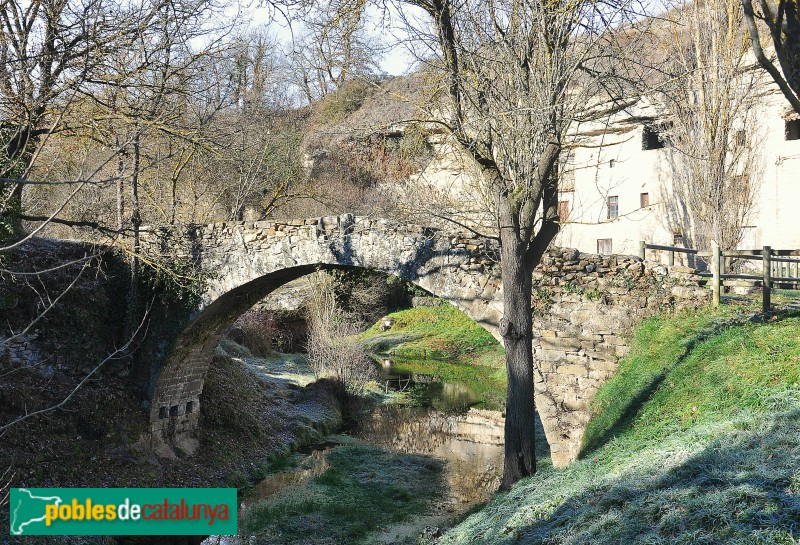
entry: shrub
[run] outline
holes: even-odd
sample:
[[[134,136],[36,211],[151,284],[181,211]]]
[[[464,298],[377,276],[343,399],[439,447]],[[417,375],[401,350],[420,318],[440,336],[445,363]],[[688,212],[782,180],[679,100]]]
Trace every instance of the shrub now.
[[[229,339],[247,348],[255,357],[265,357],[272,353],[274,344],[279,344],[286,333],[282,331],[274,313],[268,310],[253,308],[246,312],[236,321],[227,334]]]
[[[334,293],[334,281],[331,275],[324,272],[319,272],[309,277],[313,295],[307,305],[308,336],[307,349],[307,359],[318,379],[324,376],[330,376],[342,385],[346,392],[353,395],[360,395],[364,393],[368,384],[376,378],[375,364],[369,356],[364,345],[358,338],[359,328],[340,307]]]

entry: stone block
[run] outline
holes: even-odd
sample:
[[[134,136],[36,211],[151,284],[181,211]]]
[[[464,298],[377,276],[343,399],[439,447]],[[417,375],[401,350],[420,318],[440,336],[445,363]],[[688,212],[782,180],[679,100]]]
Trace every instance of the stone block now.
[[[604,382],[610,377],[611,373],[610,371],[593,368],[590,368],[588,376],[589,378],[594,379],[601,382]]]
[[[596,341],[581,341],[581,349],[591,351],[595,350]]]
[[[585,341],[599,341],[603,340],[603,337],[591,331],[588,331],[584,329],[575,335],[576,338]]]
[[[558,362],[564,362],[567,354],[563,351],[540,349],[536,353],[537,357],[545,361]]]
[[[539,342],[544,350],[549,350],[578,351],[581,347],[581,341],[570,337],[557,337],[553,338],[547,337],[542,337]]]
[[[593,370],[600,370],[608,372],[613,372],[617,368],[618,364],[617,359],[611,360],[607,360],[593,359],[589,365],[589,368]]]
[[[546,385],[549,392],[556,395],[562,394],[577,387],[577,376],[575,375],[558,373],[548,374],[546,378]]]
[[[588,377],[588,370],[585,366],[570,364],[565,364],[557,367],[557,373],[564,375],[571,375],[577,377]]]
[[[596,351],[586,351],[586,355],[590,357],[594,360],[609,361],[616,361],[616,358],[614,354],[610,354],[606,352]]]
[[[565,361],[568,363],[586,366],[592,361],[588,356],[577,354],[567,354]]]
[[[555,366],[553,362],[544,360],[538,360],[537,364],[539,368],[542,373],[551,373],[555,371]]]
[[[564,408],[569,411],[584,411],[588,410],[588,403],[586,399],[578,398],[574,396],[570,395],[571,396],[566,396],[562,402]]]

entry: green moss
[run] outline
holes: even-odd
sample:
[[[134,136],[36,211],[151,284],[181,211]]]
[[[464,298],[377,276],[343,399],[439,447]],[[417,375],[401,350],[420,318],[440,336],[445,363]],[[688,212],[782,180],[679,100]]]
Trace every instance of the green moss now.
[[[370,351],[390,357],[399,370],[414,373],[434,375],[445,381],[464,383],[480,397],[484,408],[503,409],[507,382],[505,370],[505,353],[499,342],[488,332],[452,305],[444,303],[438,306],[412,308],[393,313],[388,316],[394,323],[388,331],[380,331],[380,323],[375,325],[363,334],[362,338]]]
[[[437,306],[413,308],[389,314],[394,323],[390,330],[382,332],[379,324],[373,325],[362,337],[369,347],[381,352],[387,352],[401,357],[448,358],[480,363],[480,359],[487,365],[497,367],[502,364],[504,357],[503,348],[491,334],[455,307],[447,303]]]

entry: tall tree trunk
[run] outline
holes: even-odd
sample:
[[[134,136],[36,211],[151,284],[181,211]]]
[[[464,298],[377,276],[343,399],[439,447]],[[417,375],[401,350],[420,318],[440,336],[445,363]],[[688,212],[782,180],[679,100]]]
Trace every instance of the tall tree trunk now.
[[[139,303],[138,285],[139,273],[139,262],[138,255],[140,251],[140,239],[141,215],[139,203],[138,187],[140,166],[140,137],[138,133],[133,140],[132,151],[132,168],[130,184],[131,196],[131,204],[132,248],[130,259],[130,271],[128,297],[125,320],[125,339],[131,339],[136,331],[139,317],[138,307]],[[129,371],[133,365],[133,354],[129,353],[126,357]]]
[[[534,474],[536,470],[535,447],[535,410],[533,372],[531,295],[532,291],[532,261],[528,258],[530,242],[520,239],[520,232],[509,214],[501,214],[501,260],[504,297],[504,316],[500,324],[500,332],[504,341],[508,381],[505,429],[505,449],[504,472],[500,489],[506,490],[522,478]]]
[[[115,139],[116,148],[118,153],[117,175],[116,184],[116,194],[117,200],[116,204],[117,224],[117,229],[121,232],[124,227],[125,222],[124,219],[125,206],[124,195],[124,181],[123,177],[125,165],[124,164],[124,154],[121,148],[120,139],[118,134]]]

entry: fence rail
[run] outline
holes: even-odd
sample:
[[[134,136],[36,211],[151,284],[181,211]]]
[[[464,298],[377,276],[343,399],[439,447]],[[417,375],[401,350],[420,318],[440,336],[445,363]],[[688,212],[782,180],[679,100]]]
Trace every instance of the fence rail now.
[[[639,257],[643,260],[645,259],[645,253],[647,249],[659,250],[668,252],[668,265],[672,266],[674,263],[675,253],[700,254],[699,250],[673,246],[650,244],[644,241],[640,241]]]
[[[697,274],[702,277],[711,278],[712,298],[714,306],[719,306],[721,290],[725,280],[742,280],[755,283],[760,282],[762,287],[762,311],[766,313],[771,310],[771,294],[774,284],[793,284],[796,288],[800,282],[800,250],[776,250],[767,245],[760,249],[746,250],[721,250],[716,243],[712,243],[712,248],[710,252],[672,246],[650,244],[641,240],[640,245],[640,258],[644,259],[646,250],[650,249],[668,252],[668,264],[673,266],[675,253],[693,254],[709,263],[709,272],[701,272]],[[725,259],[753,260],[762,262],[762,274],[733,274],[725,272]]]

